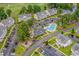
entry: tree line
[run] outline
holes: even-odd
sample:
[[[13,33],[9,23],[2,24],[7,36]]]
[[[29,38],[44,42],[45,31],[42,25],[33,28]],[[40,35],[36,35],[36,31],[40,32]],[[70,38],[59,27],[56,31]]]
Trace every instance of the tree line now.
[[[21,8],[21,12],[20,10],[19,14],[32,13],[36,13],[41,11],[41,10],[40,6],[36,5],[28,5],[27,8],[25,6]]]
[[[6,19],[6,18],[11,16],[11,12],[13,12],[9,9],[6,9],[5,11],[4,7],[0,7],[0,21],[4,19]]]

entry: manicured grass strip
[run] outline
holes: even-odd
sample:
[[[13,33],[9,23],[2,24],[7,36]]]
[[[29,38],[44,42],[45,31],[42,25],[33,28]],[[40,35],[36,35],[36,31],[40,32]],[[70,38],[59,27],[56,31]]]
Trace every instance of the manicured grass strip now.
[[[31,56],[43,56],[39,51],[38,53],[38,49],[39,49],[38,47],[32,54]]]
[[[66,54],[61,51],[56,47],[53,47],[55,46],[48,44],[53,48],[57,50],[57,51],[61,53],[65,56],[68,56]]]
[[[52,38],[48,40],[49,44],[51,44],[51,45],[55,43],[56,42],[56,38],[54,37],[52,37]]]
[[[18,45],[15,49],[15,54],[18,56],[22,55],[23,53],[26,49],[23,45],[19,44]]]
[[[2,42],[0,42],[0,49],[2,46]]]
[[[36,51],[35,51],[32,56],[40,56],[40,54]]]
[[[53,15],[53,16],[50,17],[52,18],[57,18],[57,15]]]
[[[37,51],[40,55],[41,56],[43,56],[43,54]]]
[[[72,35],[79,37],[79,34],[75,33]]]
[[[33,55],[39,48],[36,48],[38,49],[33,50],[31,54],[32,57]]]
[[[72,33],[70,32],[65,32],[64,35],[68,35]]]
[[[71,25],[66,25],[66,28],[71,28],[76,25],[74,24],[69,24]]]

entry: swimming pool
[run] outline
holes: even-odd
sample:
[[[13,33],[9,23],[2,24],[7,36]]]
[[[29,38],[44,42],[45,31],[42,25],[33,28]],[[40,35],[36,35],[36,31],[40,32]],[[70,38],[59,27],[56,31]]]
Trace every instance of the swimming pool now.
[[[50,26],[45,27],[46,30],[51,32],[56,30],[57,24],[53,23],[49,25]]]

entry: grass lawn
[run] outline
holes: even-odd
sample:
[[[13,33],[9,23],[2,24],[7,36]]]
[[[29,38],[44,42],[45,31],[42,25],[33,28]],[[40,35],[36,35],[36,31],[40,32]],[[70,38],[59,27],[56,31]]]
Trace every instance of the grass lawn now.
[[[37,36],[36,35],[35,39],[38,40],[42,39],[42,36],[45,34],[42,34]]]
[[[42,39],[40,35],[38,38],[37,36],[35,40],[39,40]]]
[[[19,44],[18,45],[15,49],[15,52],[17,56],[19,56],[23,54],[23,53],[26,49],[23,45]]]
[[[75,33],[72,35],[76,35],[75,36],[79,37],[79,34]]]
[[[72,43],[72,44],[66,47],[62,47],[58,49],[63,52],[65,54],[69,56],[69,54],[70,56],[72,52],[71,51],[72,46],[76,43]]]
[[[39,40],[48,35],[49,34],[45,33],[40,35],[39,35],[34,38],[37,40]]]
[[[57,18],[57,15],[53,15],[53,16],[50,17],[52,18]]]
[[[56,44],[52,45],[56,48],[58,48],[58,46]]]
[[[56,37],[52,37],[52,38],[48,40],[49,44],[51,44],[51,45],[55,43],[56,41]]]
[[[70,32],[65,32],[64,35],[68,35],[72,33]]]
[[[39,47],[38,49],[37,47],[37,49],[33,50],[31,54],[31,56],[41,56],[40,52],[38,52]]]
[[[72,24],[64,26],[67,28],[65,29],[72,28],[74,25],[75,27],[75,24]]]
[[[0,49],[2,47],[3,43],[1,41],[0,44]]]
[[[32,56],[40,56],[39,52],[35,51]]]

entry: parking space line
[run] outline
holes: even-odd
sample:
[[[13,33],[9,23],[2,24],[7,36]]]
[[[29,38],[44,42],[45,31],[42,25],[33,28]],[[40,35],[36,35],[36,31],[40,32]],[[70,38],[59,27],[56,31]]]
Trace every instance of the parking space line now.
[[[61,51],[57,48],[56,49],[53,45],[49,44],[51,46],[57,50],[62,53],[66,56],[68,56],[66,54]]]

